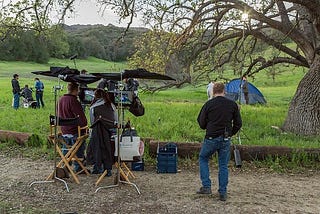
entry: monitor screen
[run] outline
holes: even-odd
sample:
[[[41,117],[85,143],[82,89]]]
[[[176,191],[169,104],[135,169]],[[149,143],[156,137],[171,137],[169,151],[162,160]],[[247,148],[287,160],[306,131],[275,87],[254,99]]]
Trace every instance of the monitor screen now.
[[[133,98],[133,91],[116,91],[118,92],[114,92],[114,98],[115,104],[130,105],[132,104]]]

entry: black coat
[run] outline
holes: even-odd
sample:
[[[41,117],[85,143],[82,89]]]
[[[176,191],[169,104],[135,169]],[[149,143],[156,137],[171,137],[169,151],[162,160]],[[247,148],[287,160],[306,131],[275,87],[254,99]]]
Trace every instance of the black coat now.
[[[114,162],[114,156],[112,147],[111,142],[111,133],[109,129],[114,128],[114,122],[110,117],[106,117],[110,115],[104,115],[106,111],[107,105],[102,105],[95,107],[95,120],[91,127],[92,129],[91,136],[87,150],[87,160],[89,164],[95,164],[99,166],[103,163],[104,169],[111,169]]]

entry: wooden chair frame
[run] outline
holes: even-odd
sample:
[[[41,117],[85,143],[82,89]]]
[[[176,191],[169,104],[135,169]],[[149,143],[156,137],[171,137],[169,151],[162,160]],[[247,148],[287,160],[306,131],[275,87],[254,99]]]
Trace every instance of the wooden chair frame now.
[[[49,142],[51,142],[55,147],[55,148],[61,159],[56,165],[56,167],[61,167],[64,165],[68,170],[74,180],[77,184],[80,184],[80,182],[77,175],[82,172],[84,171],[86,175],[90,175],[90,174],[82,162],[82,159],[78,158],[76,154],[79,149],[81,146],[89,136],[88,131],[88,126],[82,127],[78,126],[78,136],[74,144],[70,147],[64,140],[60,131],[58,133],[58,137],[56,140],[53,129],[61,127],[55,127],[55,125],[50,125],[50,134],[48,137]],[[71,161],[76,161],[82,169],[79,172],[75,173],[72,168],[70,164]],[[66,145],[68,152],[64,155],[62,151],[62,145]],[[47,178],[46,180],[49,180],[53,178],[55,171],[53,171]]]

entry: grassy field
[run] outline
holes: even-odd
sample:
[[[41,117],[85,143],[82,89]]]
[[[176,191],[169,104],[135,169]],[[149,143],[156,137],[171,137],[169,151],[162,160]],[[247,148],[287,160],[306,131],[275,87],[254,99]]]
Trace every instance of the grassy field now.
[[[140,97],[146,109],[144,117],[136,117],[126,111],[125,118],[129,118],[141,137],[149,137],[165,141],[178,142],[201,142],[205,132],[199,128],[196,119],[201,107],[207,99],[206,94],[206,84],[199,86],[188,86],[181,89],[172,89],[151,94],[147,93],[140,93]],[[294,93],[299,82],[304,75],[304,71],[296,68],[288,68],[288,71],[284,71],[274,80],[264,73],[258,74],[254,81],[248,79],[258,87],[265,97],[268,103],[264,106],[256,105],[241,105],[241,113],[243,118],[242,143],[249,145],[278,145],[299,148],[316,148],[320,146],[320,142],[319,138],[304,137],[291,134],[282,134],[270,126],[281,126],[284,121],[290,101]],[[42,70],[48,70],[50,66],[65,66],[74,67],[74,62],[70,60],[61,60],[53,59],[46,65],[33,63],[19,62],[0,62],[0,109],[0,119],[1,129],[35,133],[41,137],[44,143],[48,132],[48,118],[50,114],[54,114],[54,94],[52,89],[54,85],[58,84],[58,80],[50,77],[38,76],[44,82],[45,86],[44,99],[46,107],[42,109],[30,109],[20,108],[17,112],[11,108],[12,97],[11,86],[12,73],[16,73],[20,74],[20,86],[27,84],[33,86],[36,75],[32,74],[31,71]],[[92,58],[88,60],[77,60],[76,64],[78,69],[85,69],[91,72],[105,72],[118,71],[126,68],[124,63],[112,63]],[[59,96],[67,92],[64,90],[59,92]],[[59,83],[63,85],[67,85],[64,81]],[[90,85],[95,87],[96,83]]]

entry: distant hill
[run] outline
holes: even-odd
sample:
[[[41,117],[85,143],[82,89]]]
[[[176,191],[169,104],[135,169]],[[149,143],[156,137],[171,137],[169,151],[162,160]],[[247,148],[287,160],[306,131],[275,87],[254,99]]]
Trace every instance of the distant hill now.
[[[63,25],[63,29],[64,29],[68,36],[68,42],[70,46],[70,54],[77,54],[81,57],[85,58],[89,56],[93,56],[98,58],[107,60],[112,61],[123,61],[133,54],[135,50],[134,44],[137,39],[144,33],[149,30],[146,28],[130,28],[125,34],[125,28],[115,26],[111,24],[105,26],[100,24],[94,25],[82,25],[81,24],[68,26],[69,25]]]
[[[118,27],[112,24],[108,24],[107,26],[100,24],[90,25],[92,24],[84,25],[80,24],[72,25],[65,25],[64,23],[63,28],[64,28],[66,32],[71,33],[78,33],[89,29],[100,28],[114,29],[118,29],[122,31],[126,30],[125,29],[124,27]],[[149,30],[147,28],[137,27],[130,27],[130,30],[132,30],[136,32],[141,32],[143,33]]]
[[[7,61],[32,61],[40,63],[47,63],[50,58],[57,58],[61,59],[68,58],[73,55],[77,54],[79,58],[85,59],[91,56],[101,59],[117,62],[124,61],[135,52],[135,42],[141,37],[143,33],[147,32],[148,28],[130,28],[126,33],[126,28],[116,26],[109,24],[108,26],[100,25],[70,25],[54,26],[47,32],[46,36],[41,35],[37,32],[31,29],[18,29],[14,31],[10,31],[6,37],[0,41],[0,60]]]

